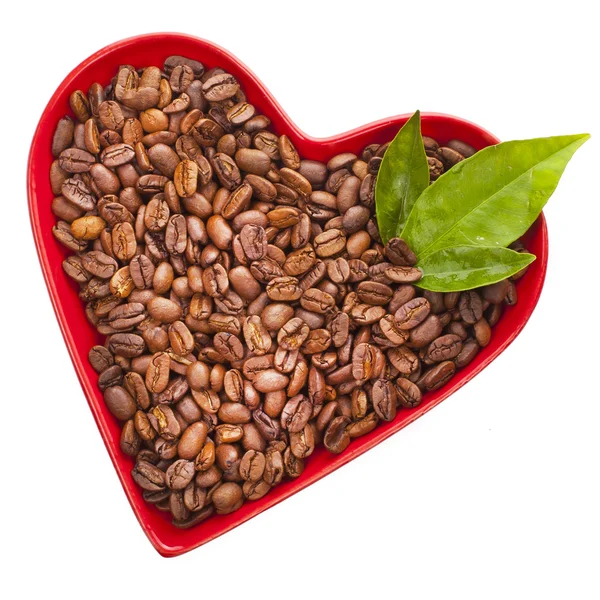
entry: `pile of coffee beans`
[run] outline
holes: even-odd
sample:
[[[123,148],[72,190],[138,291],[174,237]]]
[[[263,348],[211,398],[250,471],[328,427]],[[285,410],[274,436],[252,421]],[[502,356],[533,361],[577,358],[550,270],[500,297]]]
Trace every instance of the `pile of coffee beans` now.
[[[421,275],[411,249],[398,237],[382,246],[374,214],[374,189],[377,172],[387,145],[369,144],[359,156],[343,152],[325,163],[301,158],[289,137],[272,132],[269,119],[248,102],[235,77],[219,68],[206,69],[197,61],[172,55],[161,68],[122,66],[108,88],[94,82],[87,93],[77,89],[69,98],[75,120],[67,116],[59,121],[52,145],[51,185],[54,192],[55,237],[74,253],[63,261],[64,272],[78,283],[88,319],[107,340],[88,353],[109,411],[122,423],[121,450],[135,459],[132,475],[147,501],[172,514],[174,525],[187,528],[215,513],[226,514],[265,495],[285,477],[300,477],[306,461],[319,443],[332,453],[343,452],[353,440],[421,402],[424,393],[441,387],[486,344],[505,304],[516,303],[515,285],[509,280],[478,290],[446,294],[423,291],[414,285]],[[475,150],[456,140],[441,148],[434,139],[424,138],[432,180]]]

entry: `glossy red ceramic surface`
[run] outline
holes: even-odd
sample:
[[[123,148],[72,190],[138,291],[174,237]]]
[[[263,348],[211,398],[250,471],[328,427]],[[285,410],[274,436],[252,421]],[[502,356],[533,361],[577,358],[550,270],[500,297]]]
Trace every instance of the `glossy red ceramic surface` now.
[[[56,220],[51,211],[52,194],[48,172],[53,158],[50,151],[53,132],[60,117],[70,113],[68,98],[74,89],[86,90],[94,82],[108,83],[121,64],[132,64],[137,68],[152,65],[161,66],[168,55],[177,54],[200,60],[207,68],[219,66],[233,74],[240,82],[250,102],[271,119],[274,132],[289,135],[303,158],[326,161],[335,154],[346,151],[359,153],[367,144],[391,140],[409,115],[391,117],[327,139],[312,138],[298,129],[265,87],[245,65],[226,51],[204,40],[181,34],[165,33],[140,36],[120,41],[101,50],[76,67],[59,86],[42,114],[31,145],[28,168],[28,195],[31,223],[40,261],[52,303],[76,371],[103,439],[133,510],[146,534],[159,553],[165,556],[175,556],[199,546],[224,533],[325,476],[382,441],[422,415],[460,388],[507,348],[525,325],[535,307],[542,289],[547,263],[547,229],[542,215],[526,235],[527,248],[538,257],[517,285],[519,300],[517,305],[506,309],[500,322],[494,327],[492,341],[467,368],[462,370],[443,388],[427,395],[421,405],[412,410],[400,410],[394,422],[381,424],[371,433],[354,441],[342,455],[333,455],[320,448],[307,460],[306,468],[300,479],[284,481],[259,501],[245,503],[241,509],[230,515],[212,517],[190,530],[179,530],[172,525],[168,516],[143,501],[141,491],[130,477],[133,460],[122,454],[119,448],[120,427],[106,407],[96,383],[97,375],[88,363],[87,356],[90,347],[103,341],[86,319],[83,305],[77,296],[78,288],[63,272],[61,262],[69,253],[54,238],[50,231]],[[479,149],[499,141],[493,135],[476,125],[453,116],[425,113],[422,117],[423,134],[431,136],[443,143],[453,138],[461,139]]]

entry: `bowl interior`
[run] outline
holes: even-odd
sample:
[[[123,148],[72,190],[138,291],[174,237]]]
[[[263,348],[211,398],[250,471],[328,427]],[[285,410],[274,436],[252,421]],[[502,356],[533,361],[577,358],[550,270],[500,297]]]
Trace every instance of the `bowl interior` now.
[[[304,158],[326,161],[341,151],[360,152],[367,144],[391,140],[409,115],[403,115],[373,123],[328,139],[315,139],[299,130],[252,72],[228,52],[206,41],[180,34],[155,34],[120,41],[96,53],[73,70],[60,85],[44,110],[31,146],[28,170],[28,191],[31,222],[41,264],[54,308],[74,365],[106,446],[130,503],[142,527],[157,550],[166,557],[176,555],[205,543],[314,482],[380,442],[423,414],[459,388],[488,364],[518,335],[536,305],[543,283],[547,260],[547,234],[543,215],[525,236],[528,249],[538,256],[526,276],[516,283],[520,302],[514,307],[508,307],[499,323],[494,327],[492,341],[469,366],[462,370],[443,388],[427,395],[420,406],[412,410],[400,410],[394,422],[379,425],[372,433],[353,441],[344,453],[335,456],[320,448],[307,460],[306,469],[300,478],[283,482],[259,501],[246,503],[233,514],[213,517],[189,530],[176,529],[166,514],[143,502],[141,491],[129,476],[134,461],[119,450],[120,427],[106,407],[96,383],[97,375],[88,363],[87,355],[91,346],[105,341],[86,320],[76,284],[63,273],[61,262],[70,253],[54,239],[51,230],[56,220],[51,211],[52,194],[48,173],[53,158],[50,149],[55,126],[60,117],[71,113],[68,101],[70,93],[77,88],[86,91],[93,82],[108,83],[122,64],[133,64],[136,68],[152,65],[161,66],[168,55],[179,54],[201,61],[206,68],[221,66],[238,78],[250,102],[271,119],[274,132],[288,134]],[[471,123],[451,116],[425,113],[422,117],[423,133],[443,143],[453,138],[461,139],[479,149],[499,141],[493,135]]]

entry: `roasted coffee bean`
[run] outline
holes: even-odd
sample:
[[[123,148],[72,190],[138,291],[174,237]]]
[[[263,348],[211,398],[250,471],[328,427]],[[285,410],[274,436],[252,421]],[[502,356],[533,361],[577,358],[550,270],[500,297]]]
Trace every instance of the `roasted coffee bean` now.
[[[416,372],[420,367],[420,362],[418,356],[404,345],[399,347],[388,350],[387,355],[390,362],[397,370],[402,375],[408,376]]]
[[[437,315],[429,315],[422,323],[410,330],[410,334],[408,344],[411,348],[423,348],[432,342],[442,334],[443,326]]]
[[[263,497],[272,487],[265,481],[261,479],[257,481],[246,481],[243,485],[243,491],[244,497],[250,500],[257,500]]]
[[[283,409],[281,417],[281,423],[283,428],[288,430],[289,433],[296,433],[303,429],[307,424],[312,414],[312,404],[304,395],[296,395],[288,401]]]
[[[455,363],[450,361],[444,361],[433,367],[422,376],[420,380],[422,389],[426,391],[433,391],[444,385],[455,373]]]
[[[360,325],[370,325],[380,320],[385,314],[385,309],[380,306],[375,306],[368,304],[359,303],[352,307],[350,314],[351,319],[356,323]]]
[[[184,198],[188,198],[193,196],[197,189],[199,172],[197,163],[191,160],[183,160],[177,164],[174,170],[174,184],[178,195]]]
[[[181,319],[182,315],[182,310],[179,304],[166,298],[159,297],[155,297],[147,304],[147,309],[151,317],[162,323],[169,324]]]
[[[163,490],[166,486],[166,477],[164,472],[154,465],[144,460],[138,460],[135,465],[131,473],[134,480],[141,488],[150,492],[155,492]]]
[[[338,416],[329,423],[324,435],[323,442],[326,448],[331,452],[337,454],[343,452],[350,443],[351,439],[347,431],[347,427],[351,424],[351,418],[344,416]]]
[[[427,299],[423,298],[414,298],[401,306],[395,313],[395,319],[399,329],[402,330],[410,330],[423,322],[430,312],[430,305]]]
[[[473,328],[475,336],[477,342],[480,347],[484,347],[488,345],[490,341],[491,337],[491,330],[490,326],[487,321],[483,318],[482,318],[474,324]]]
[[[391,238],[387,243],[384,250],[386,256],[394,265],[403,266],[413,266],[417,264],[417,258],[405,241],[399,238]]]
[[[386,305],[391,299],[394,291],[388,286],[384,284],[371,281],[365,281],[358,284],[357,289],[356,287],[358,298],[364,303],[372,305]]]
[[[114,354],[121,356],[130,358],[141,355],[145,348],[145,343],[142,337],[136,334],[130,333],[116,333],[110,336],[108,344],[109,350]]]
[[[103,346],[96,345],[90,349],[88,356],[90,363],[96,372],[100,373],[114,364],[114,360],[113,356],[109,350]]]
[[[114,385],[120,385],[122,381],[123,377],[123,371],[121,367],[117,365],[112,365],[101,372],[98,378],[98,384],[99,388],[103,391],[110,387]]]
[[[124,421],[133,418],[137,409],[135,402],[129,393],[122,386],[114,385],[107,388],[104,392],[104,399],[109,410],[118,419]]]
[[[390,381],[383,379],[377,379],[373,384],[371,392],[371,399],[376,415],[385,421],[391,421],[395,418],[396,412],[396,394],[393,386]]]
[[[59,157],[62,152],[70,147],[73,142],[73,138],[75,126],[71,118],[66,116],[60,119],[55,130],[52,142],[52,153],[54,157]]]
[[[400,376],[395,382],[395,386],[396,396],[400,405],[406,408],[413,408],[420,404],[422,397],[422,393],[418,386],[408,379]]]
[[[247,319],[243,326],[243,331],[246,344],[250,351],[257,355],[262,355],[267,353],[271,347],[271,338],[268,332],[264,326],[259,316],[254,315],[247,318]]]
[[[266,459],[264,453],[254,450],[248,450],[241,459],[239,470],[240,470],[240,475],[244,481],[248,481],[255,482],[261,480],[266,466]]]
[[[379,418],[376,413],[370,413],[363,418],[357,421],[351,423],[347,426],[346,431],[351,439],[365,435],[374,429],[377,425],[379,421]]]
[[[483,314],[483,308],[480,296],[476,291],[471,290],[471,291],[462,292],[459,301],[458,306],[462,320],[469,325],[473,325],[479,321]]]
[[[244,352],[242,343],[236,335],[226,332],[219,332],[214,336],[213,341],[215,349],[227,360],[231,362],[234,362],[243,358]]]
[[[196,513],[202,510],[206,502],[207,494],[205,489],[197,485],[195,481],[191,481],[185,489],[183,493],[183,502],[186,508],[193,513]]]
[[[267,285],[267,294],[270,299],[274,301],[291,301],[298,300],[302,295],[303,291],[298,284],[298,279],[295,277],[277,277],[270,280]]]
[[[386,277],[391,281],[397,283],[413,283],[421,279],[422,273],[420,269],[414,267],[400,266],[393,266],[386,268],[384,272]]]
[[[179,459],[169,466],[165,474],[166,483],[170,490],[181,490],[185,489],[195,475],[194,463],[184,459]]]
[[[455,149],[450,147],[440,147],[437,151],[443,162],[446,169],[448,169],[457,164],[461,161],[465,159],[465,157]]]
[[[430,343],[427,349],[426,356],[431,362],[440,362],[454,358],[459,354],[462,348],[462,342],[459,336],[451,334],[447,334],[436,339]]]
[[[352,374],[355,379],[359,381],[365,381],[377,376],[381,369],[381,364],[380,353],[376,347],[368,343],[360,343],[355,346],[352,356]]]
[[[310,425],[306,425],[304,428],[297,432],[290,432],[289,437],[289,441],[290,445],[288,449],[296,458],[301,459],[307,458],[309,456],[313,453],[315,446],[314,432]]]
[[[346,244],[346,236],[340,229],[330,229],[318,235],[314,239],[314,244],[316,255],[322,258],[330,257],[341,252],[344,248]]]
[[[308,288],[303,294],[300,299],[301,306],[306,310],[318,313],[326,313],[332,310],[335,306],[335,298],[327,293],[315,288]]]
[[[295,350],[299,349],[308,337],[310,330],[307,324],[302,319],[294,317],[287,322],[283,326],[279,331],[277,338],[279,345],[283,348],[289,350]]]
[[[159,352],[154,354],[148,366],[145,377],[146,386],[150,392],[158,393],[163,391],[167,386],[169,381],[170,359],[169,355],[164,352]]]
[[[204,66],[199,62],[183,56],[173,55],[166,58],[164,64],[164,70],[167,75],[170,75],[177,66],[184,65],[188,66],[192,70],[194,77],[199,78],[204,74]]]
[[[264,481],[271,486],[276,485],[281,482],[284,472],[283,458],[280,451],[273,448],[269,448],[266,453],[266,462],[263,477]]]
[[[135,428],[133,420],[128,420],[124,425],[121,433],[120,444],[120,449],[126,454],[133,457],[136,457],[141,447],[142,441]]]
[[[471,362],[475,357],[479,350],[479,345],[476,340],[468,339],[463,342],[462,348],[459,354],[454,358],[454,362],[457,367],[461,368],[465,366]]]
[[[121,166],[130,162],[135,158],[135,151],[133,147],[127,144],[121,143],[111,145],[105,148],[100,155],[100,159],[103,165],[108,168],[113,168]]]
[[[509,287],[509,283],[506,279],[495,284],[489,285],[482,288],[482,296],[483,300],[488,302],[492,304],[499,304],[503,302],[507,295]]]

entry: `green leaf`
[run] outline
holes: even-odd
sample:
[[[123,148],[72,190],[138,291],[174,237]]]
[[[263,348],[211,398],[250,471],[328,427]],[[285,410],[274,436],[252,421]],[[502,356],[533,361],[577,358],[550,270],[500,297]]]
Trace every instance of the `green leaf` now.
[[[440,249],[458,246],[507,246],[526,232],[538,216],[556,187],[566,165],[575,152],[590,136],[586,134],[580,134],[501,143],[484,149],[456,165],[425,190],[418,199],[400,236],[421,259]]]
[[[521,253],[505,248],[497,247],[459,246],[435,251],[419,262],[417,266],[423,271],[423,277],[415,285],[428,290],[444,292],[450,292],[467,290],[495,283],[513,275],[535,260],[536,256],[526,253]]]
[[[376,215],[380,234],[384,243],[394,236],[403,228],[416,200],[429,183],[429,170],[420,129],[420,112],[416,111],[400,130],[385,152],[377,176],[375,193]]]

